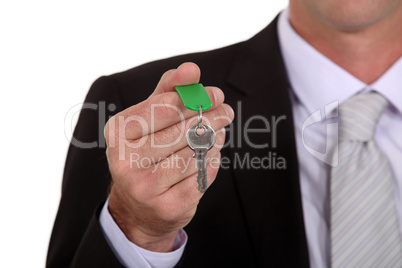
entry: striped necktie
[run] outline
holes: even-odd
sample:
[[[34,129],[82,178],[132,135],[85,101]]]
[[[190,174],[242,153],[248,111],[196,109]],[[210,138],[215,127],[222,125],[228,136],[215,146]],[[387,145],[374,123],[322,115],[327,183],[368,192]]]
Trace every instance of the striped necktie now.
[[[383,111],[388,104],[387,100],[379,94],[371,92],[354,96],[339,107],[339,148],[334,157],[338,157],[339,164],[331,170],[331,184],[330,188],[331,202],[331,263],[333,268],[344,267],[402,267],[402,240],[396,210],[391,167],[387,159],[379,149],[373,138],[377,123]]]

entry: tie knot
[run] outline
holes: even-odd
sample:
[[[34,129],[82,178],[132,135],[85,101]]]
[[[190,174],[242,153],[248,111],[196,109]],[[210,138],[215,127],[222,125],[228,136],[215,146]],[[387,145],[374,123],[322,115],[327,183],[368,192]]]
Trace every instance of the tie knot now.
[[[371,93],[359,94],[345,101],[339,108],[340,127],[339,134],[339,138],[342,140],[352,140],[367,141],[373,138],[377,122],[388,103],[388,101],[381,95],[374,92],[369,92]]]

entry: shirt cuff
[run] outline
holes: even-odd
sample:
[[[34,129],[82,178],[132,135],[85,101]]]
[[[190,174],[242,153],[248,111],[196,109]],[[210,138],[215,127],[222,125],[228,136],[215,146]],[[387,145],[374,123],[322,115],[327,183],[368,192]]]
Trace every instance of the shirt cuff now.
[[[112,217],[108,209],[108,199],[105,203],[101,212],[99,221],[106,239],[113,252],[122,264],[127,267],[146,267],[163,268],[174,267],[179,261],[184,251],[185,246],[187,242],[187,235],[183,229],[179,230],[174,243],[172,252],[163,253],[157,252],[149,251],[138,246],[127,239],[127,238],[118,226]]]

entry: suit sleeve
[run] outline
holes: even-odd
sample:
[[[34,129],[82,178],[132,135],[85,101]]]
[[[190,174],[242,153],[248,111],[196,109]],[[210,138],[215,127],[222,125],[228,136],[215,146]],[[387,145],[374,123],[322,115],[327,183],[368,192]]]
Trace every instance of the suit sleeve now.
[[[55,221],[49,245],[46,267],[68,267],[73,266],[84,267],[117,267],[121,266],[106,242],[99,225],[97,207],[101,207],[107,197],[109,187],[111,180],[105,153],[106,147],[103,132],[105,123],[110,116],[123,109],[119,94],[112,77],[101,77],[93,83],[88,93],[79,117],[68,152],[63,176],[62,193],[58,211]]]
[[[96,80],[89,90],[79,117],[68,152],[63,177],[62,194],[50,241],[46,263],[46,267],[123,267],[108,244],[99,221],[101,209],[107,197],[111,179],[106,156],[106,143],[103,135],[104,125],[111,116],[126,108],[123,101],[114,77],[108,77],[104,76]],[[182,267],[183,255],[176,267]]]

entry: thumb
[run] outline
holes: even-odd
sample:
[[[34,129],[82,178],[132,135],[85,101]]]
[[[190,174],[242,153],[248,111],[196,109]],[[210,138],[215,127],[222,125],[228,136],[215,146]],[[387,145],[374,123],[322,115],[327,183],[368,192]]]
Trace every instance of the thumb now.
[[[172,91],[175,91],[174,87],[177,86],[189,85],[192,84],[199,83],[201,72],[198,66],[194,63],[190,62],[182,63],[177,69],[172,69],[164,73],[154,91],[151,95],[152,96]]]

